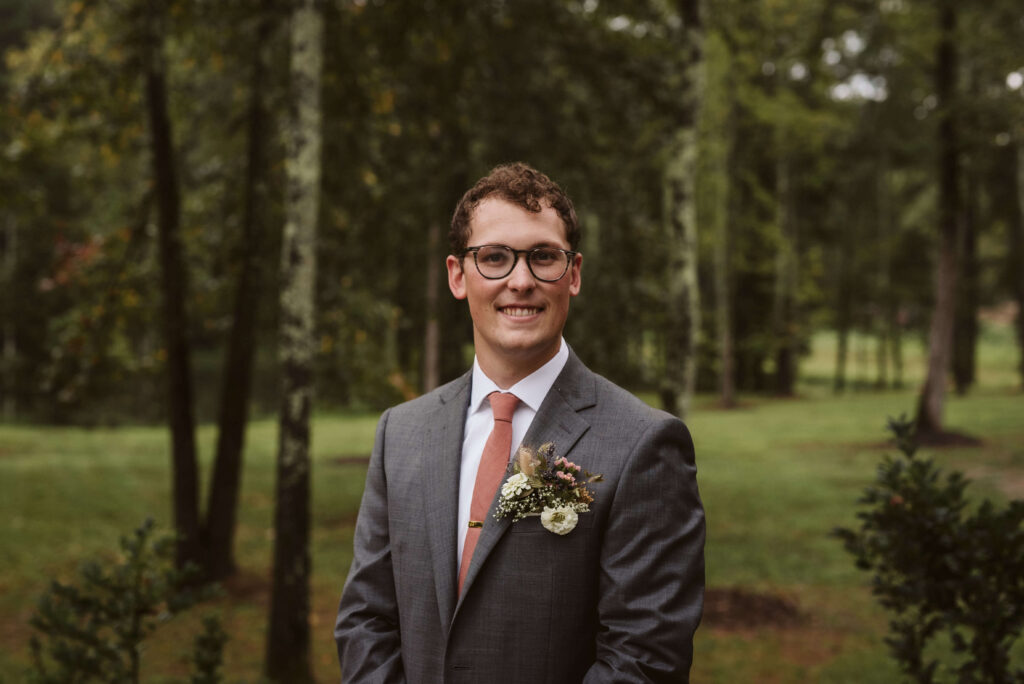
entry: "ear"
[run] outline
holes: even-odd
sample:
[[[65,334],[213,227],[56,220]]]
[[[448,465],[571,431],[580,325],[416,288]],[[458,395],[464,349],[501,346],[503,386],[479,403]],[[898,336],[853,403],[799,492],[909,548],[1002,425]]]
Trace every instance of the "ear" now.
[[[465,283],[465,275],[462,262],[453,255],[448,255],[446,259],[446,265],[448,276],[448,283],[451,292],[456,299],[465,299],[467,295]]]
[[[581,289],[581,280],[582,254],[576,254],[570,269],[569,275],[570,279],[569,292],[572,297],[578,295]]]

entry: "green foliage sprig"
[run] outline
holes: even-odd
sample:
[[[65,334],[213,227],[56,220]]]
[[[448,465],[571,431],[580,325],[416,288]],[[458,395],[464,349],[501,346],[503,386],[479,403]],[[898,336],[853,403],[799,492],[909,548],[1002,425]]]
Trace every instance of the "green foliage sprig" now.
[[[902,670],[917,683],[940,682],[945,671],[937,659],[926,656],[926,649],[936,636],[945,633],[959,662],[952,666],[953,680],[963,684],[1024,682],[1024,670],[1011,667],[1010,650],[1024,626],[1024,501],[1016,500],[999,512],[987,499],[971,515],[965,493],[968,480],[957,470],[944,475],[931,459],[917,457],[912,424],[903,417],[888,420],[902,457],[884,456],[874,483],[860,499],[859,530],[839,528],[833,532],[856,559],[857,568],[873,572],[872,591],[883,606],[894,614],[886,642]]]
[[[223,630],[219,617],[208,615],[203,618],[203,631],[195,637],[193,657],[194,671],[189,684],[217,684],[221,681],[220,668],[222,664],[223,649],[228,639],[228,634]]]
[[[41,598],[29,624],[43,636],[34,635],[30,642],[33,665],[28,678],[36,684],[75,684],[83,682],[139,682],[142,642],[161,624],[210,595],[212,590],[197,585],[198,570],[190,567],[182,571],[173,568],[174,541],[171,536],[154,536],[154,522],[149,518],[130,536],[122,537],[120,545],[124,557],[110,568],[95,560],[87,561],[79,568],[75,582],[66,584],[54,580]],[[218,670],[225,637],[216,618],[208,618],[204,631],[196,641],[197,682],[208,684],[219,681]]]

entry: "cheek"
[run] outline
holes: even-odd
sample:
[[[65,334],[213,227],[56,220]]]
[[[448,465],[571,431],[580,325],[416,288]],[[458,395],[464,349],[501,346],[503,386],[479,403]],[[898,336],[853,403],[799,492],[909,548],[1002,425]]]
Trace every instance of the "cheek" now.
[[[493,298],[486,288],[471,287],[466,289],[466,297],[470,311],[474,316],[489,311]]]

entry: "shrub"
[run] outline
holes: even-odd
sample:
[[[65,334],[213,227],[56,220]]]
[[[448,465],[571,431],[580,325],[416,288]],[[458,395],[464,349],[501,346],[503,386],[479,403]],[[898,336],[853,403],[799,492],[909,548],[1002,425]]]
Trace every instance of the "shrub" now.
[[[30,642],[33,666],[29,674],[30,680],[39,684],[75,684],[85,682],[139,682],[141,643],[161,624],[210,594],[211,590],[196,587],[196,569],[176,570],[173,565],[173,537],[155,537],[153,520],[147,520],[129,537],[121,538],[122,559],[109,568],[94,560],[83,563],[78,571],[76,583],[65,584],[55,581],[41,598],[30,623],[44,638],[34,635]],[[192,681],[210,684],[219,681],[218,671],[225,637],[216,618],[210,618],[197,640],[194,660],[198,672]]]
[[[902,456],[884,456],[875,481],[858,501],[863,508],[857,515],[861,526],[856,530],[841,528],[834,531],[861,569],[873,572],[872,591],[882,605],[894,614],[886,642],[902,670],[916,682],[929,683],[952,679],[963,684],[1024,682],[1024,670],[1011,668],[1010,649],[1024,626],[1024,501],[1013,501],[1000,512],[987,499],[972,512],[964,493],[969,482],[956,470],[944,475],[932,460],[917,456],[912,423],[902,418],[888,421]],[[948,636],[955,662],[940,667],[939,661],[926,655],[926,648],[940,633]]]

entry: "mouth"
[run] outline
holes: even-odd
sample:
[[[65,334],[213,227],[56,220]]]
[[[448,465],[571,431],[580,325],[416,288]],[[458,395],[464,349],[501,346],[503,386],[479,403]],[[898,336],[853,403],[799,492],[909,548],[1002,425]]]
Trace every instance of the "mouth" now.
[[[502,313],[513,318],[524,318],[536,315],[543,311],[542,307],[508,306],[504,306],[497,309]]]

